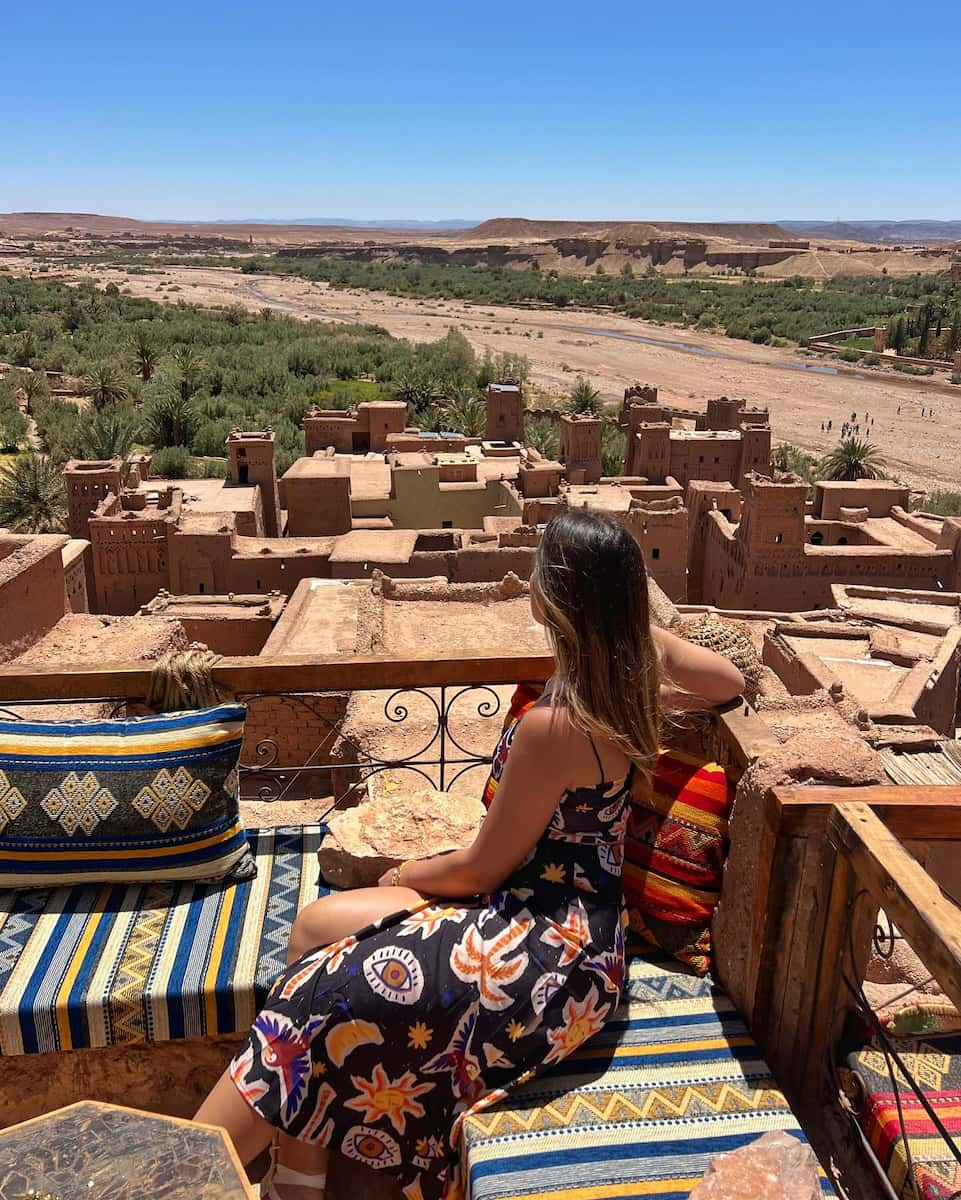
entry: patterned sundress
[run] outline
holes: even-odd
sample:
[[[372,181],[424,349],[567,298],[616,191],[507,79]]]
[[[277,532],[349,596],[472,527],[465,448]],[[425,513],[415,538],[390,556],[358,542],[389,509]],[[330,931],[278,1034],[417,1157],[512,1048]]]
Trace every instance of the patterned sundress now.
[[[230,1072],[236,1087],[255,1111],[280,1130],[396,1176],[409,1200],[432,1200],[461,1193],[457,1149],[462,1118],[504,1098],[515,1087],[567,1057],[601,1028],[620,1000],[624,977],[621,871],[631,772],[624,778],[566,791],[532,854],[493,894],[469,901],[439,899],[393,914],[349,937],[313,951],[291,966],[274,986]],[[500,779],[519,721],[504,732],[493,760],[492,778]]]

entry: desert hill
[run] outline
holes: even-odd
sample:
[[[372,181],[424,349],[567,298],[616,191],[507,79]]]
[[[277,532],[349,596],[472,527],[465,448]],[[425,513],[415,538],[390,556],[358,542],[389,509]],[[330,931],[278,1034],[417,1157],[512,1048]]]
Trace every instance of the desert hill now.
[[[792,235],[788,230],[774,223],[754,222],[604,221],[547,221],[522,218],[493,218],[475,227],[459,231],[457,236],[463,240],[477,241],[516,240],[550,240],[558,238],[594,238],[632,243],[639,243],[662,237],[718,238],[745,244],[766,244],[769,239],[789,239]]]
[[[902,221],[866,221],[828,222],[812,221],[808,222],[791,220],[782,223],[796,235],[810,235],[821,239],[890,244],[933,244],[953,241],[961,237],[961,221],[914,220]]]

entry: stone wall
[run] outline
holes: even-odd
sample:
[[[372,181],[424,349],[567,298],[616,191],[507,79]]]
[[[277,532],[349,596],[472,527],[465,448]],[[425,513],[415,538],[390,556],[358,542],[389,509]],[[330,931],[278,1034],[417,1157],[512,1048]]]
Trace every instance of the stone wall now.
[[[62,551],[69,539],[60,535],[30,536],[4,535],[0,539],[0,662],[6,662],[16,657],[56,624],[68,611]]]
[[[342,744],[339,731],[347,710],[348,694],[332,693],[299,696],[283,695],[260,696],[249,699],[241,761],[242,766],[258,768],[311,766],[311,770],[301,775],[290,775],[282,778],[274,774],[242,773],[242,794],[245,799],[281,800],[330,795],[334,791],[331,773],[327,768],[338,761],[353,761],[352,748]]]

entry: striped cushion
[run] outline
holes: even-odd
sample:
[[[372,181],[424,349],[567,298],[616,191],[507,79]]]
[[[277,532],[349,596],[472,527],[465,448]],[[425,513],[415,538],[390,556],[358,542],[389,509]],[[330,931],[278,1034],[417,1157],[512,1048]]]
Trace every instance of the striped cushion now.
[[[317,825],[254,830],[249,835],[257,870],[254,878],[233,884],[186,882],[174,883],[92,884],[27,891],[0,891],[0,1055],[16,1055],[240,1033],[247,1030],[285,964],[291,925],[298,911],[327,891],[319,877],[316,854],[322,839],[322,829]]]
[[[246,711],[242,704],[225,704],[210,709],[138,718],[66,722],[0,721],[0,889],[98,881],[183,880],[249,876],[255,868],[239,818],[237,769]]]
[[[901,1071],[879,1042],[871,1042],[848,1055],[840,1076],[865,1136],[896,1194],[904,1200],[947,1200],[961,1192],[961,1037],[939,1037],[898,1041],[897,1049],[900,1062],[922,1089],[928,1108],[935,1113],[954,1144],[946,1144],[930,1114]]]
[[[624,892],[632,929],[650,945],[657,946],[704,974],[710,966],[710,920],[719,898],[727,846],[728,825],[735,789],[722,765],[703,762],[674,750],[660,751],[652,780],[639,779],[633,795],[625,845]]]
[[[743,1146],[768,1131],[783,1130],[802,1141],[805,1137],[761,1054],[729,999],[708,980],[695,977],[673,963],[634,957],[630,962],[626,999],[603,1030],[573,1056],[517,1090],[498,1105],[465,1118],[460,1156],[467,1175],[471,1200],[607,1200],[630,1197],[686,1198],[716,1154]],[[826,1197],[836,1194],[822,1175],[821,1188]]]

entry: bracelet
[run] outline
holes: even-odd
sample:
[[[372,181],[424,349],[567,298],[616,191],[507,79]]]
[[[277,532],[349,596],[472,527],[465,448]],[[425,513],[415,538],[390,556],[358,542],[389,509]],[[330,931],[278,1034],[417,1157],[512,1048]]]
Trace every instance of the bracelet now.
[[[404,867],[409,866],[412,860],[405,860],[405,861],[394,867],[391,877],[390,884],[394,887],[402,886],[402,872]]]

